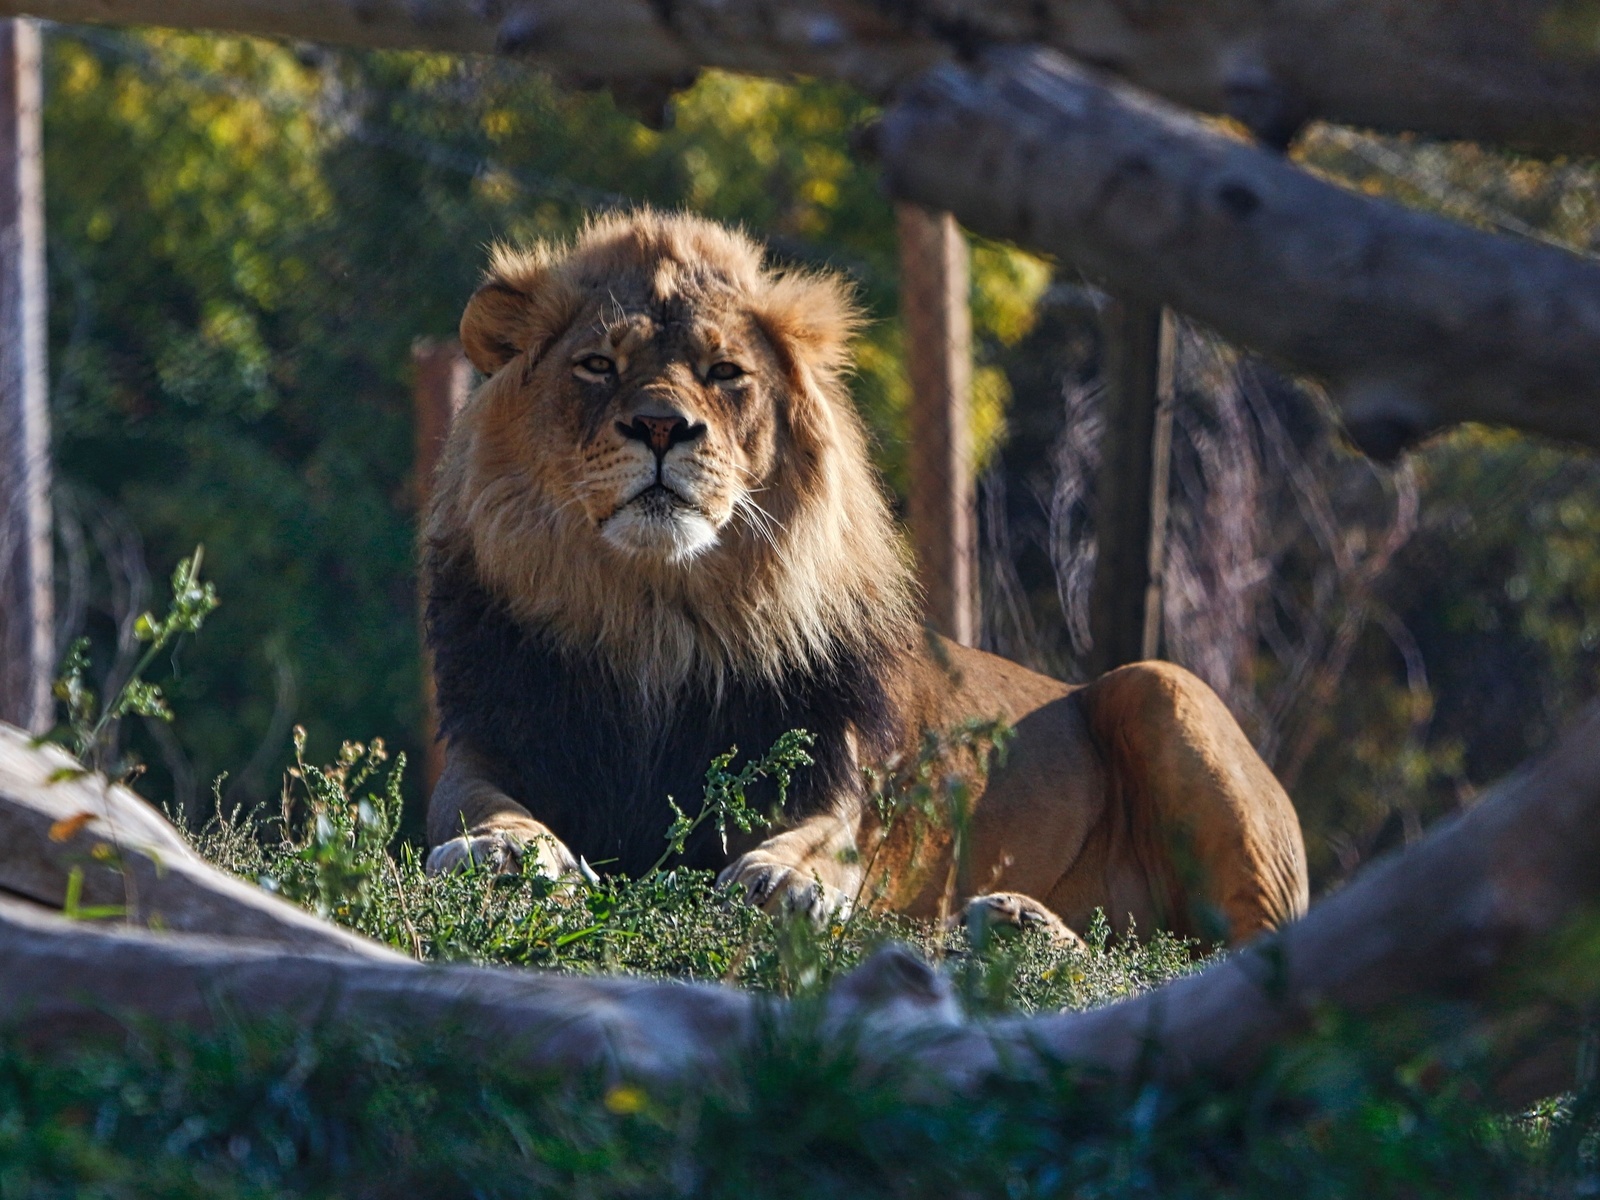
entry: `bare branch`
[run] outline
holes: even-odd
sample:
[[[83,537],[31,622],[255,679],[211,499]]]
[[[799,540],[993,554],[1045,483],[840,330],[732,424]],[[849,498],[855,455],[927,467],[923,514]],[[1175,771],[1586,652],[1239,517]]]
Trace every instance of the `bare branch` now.
[[[1488,421],[1600,447],[1595,401],[1600,378],[1600,264],[1548,246],[1489,234],[1324,183],[1277,156],[1043,51],[994,53],[986,69],[938,68],[910,86],[884,118],[877,140],[894,195],[951,211],[973,229],[1062,255],[1119,293],[1167,302],[1236,341],[1328,382],[1357,443],[1387,458],[1431,430],[1461,421]]]

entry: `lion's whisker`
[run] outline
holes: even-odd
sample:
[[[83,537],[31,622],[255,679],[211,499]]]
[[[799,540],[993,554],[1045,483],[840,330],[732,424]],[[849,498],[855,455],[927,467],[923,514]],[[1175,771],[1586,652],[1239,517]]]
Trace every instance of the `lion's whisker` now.
[[[742,503],[746,504],[779,531],[784,530],[785,525],[752,498],[753,493],[747,491],[741,498]]]
[[[764,541],[777,553],[781,556],[783,551],[778,542],[773,529],[773,518],[747,497],[741,497],[735,504],[735,512],[742,516],[753,532]]]

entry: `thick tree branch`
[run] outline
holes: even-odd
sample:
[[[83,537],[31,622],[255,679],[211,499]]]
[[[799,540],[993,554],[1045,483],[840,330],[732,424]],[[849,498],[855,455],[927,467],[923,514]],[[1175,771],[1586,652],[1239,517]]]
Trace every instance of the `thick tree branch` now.
[[[1284,0],[1271,4],[1242,4],[1234,0],[837,0],[679,0],[669,6],[629,0],[0,0],[0,15],[33,15],[61,21],[164,25],[236,31],[342,44],[521,54],[570,79],[678,78],[702,65],[763,74],[820,74],[848,80],[879,95],[919,68],[991,42],[1047,46],[1119,73],[1156,94],[1205,111],[1232,113],[1270,140],[1283,140],[1309,118],[1503,143],[1551,153],[1600,153],[1600,63],[1592,30],[1581,29],[1583,9],[1567,0]]]
[[[1428,430],[1460,421],[1491,421],[1600,448],[1600,264],[1545,245],[1493,235],[1327,184],[1276,156],[1047,52],[995,51],[986,69],[937,68],[908,88],[885,116],[876,140],[895,196],[951,211],[973,229],[1059,254],[1105,282],[1112,292],[1162,301],[1209,324],[1224,336],[1328,382],[1356,440],[1375,454],[1390,455]]]
[[[151,1019],[200,1029],[212,1026],[221,1014],[347,1025],[352,1028],[426,1030],[437,1035],[457,1033],[486,1061],[518,1061],[530,1067],[599,1067],[652,1077],[705,1071],[746,1036],[753,1013],[752,997],[727,988],[469,967],[426,968],[407,960],[371,962],[340,954],[293,951],[258,943],[75,924],[12,901],[0,901],[0,949],[7,967],[0,979],[0,1026],[17,1029],[32,1041],[68,1041],[115,1028],[124,1017]]]

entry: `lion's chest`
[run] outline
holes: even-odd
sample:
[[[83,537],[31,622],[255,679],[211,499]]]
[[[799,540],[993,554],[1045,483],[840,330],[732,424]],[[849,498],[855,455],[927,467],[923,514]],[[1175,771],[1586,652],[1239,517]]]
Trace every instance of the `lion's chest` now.
[[[641,873],[659,858],[672,817],[668,796],[692,814],[700,805],[709,760],[737,746],[741,756],[764,753],[786,731],[800,727],[814,734],[814,765],[795,777],[784,815],[793,818],[816,811],[859,779],[849,734],[868,746],[890,746],[897,723],[877,665],[843,653],[829,670],[795,671],[775,682],[728,681],[718,696],[705,687],[685,686],[669,702],[647,705],[628,691],[604,661],[563,650],[549,636],[520,624],[476,585],[434,589],[429,609],[429,640],[434,656],[442,729],[451,739],[462,738],[484,758],[497,784],[590,862],[629,874]],[[720,867],[724,856],[713,831],[707,830],[685,855],[690,866]],[[776,802],[776,793],[756,788],[749,800],[763,810]]]

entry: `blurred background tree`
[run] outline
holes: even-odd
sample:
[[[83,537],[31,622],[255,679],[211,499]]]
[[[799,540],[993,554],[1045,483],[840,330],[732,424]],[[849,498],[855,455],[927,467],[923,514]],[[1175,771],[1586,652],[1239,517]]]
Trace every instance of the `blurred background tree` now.
[[[618,112],[606,94],[570,96],[511,64],[415,54],[359,54],[198,35],[54,29],[50,38],[46,137],[55,451],[58,459],[63,631],[90,630],[103,672],[126,669],[130,621],[167,565],[200,541],[224,601],[199,647],[185,649],[173,695],[181,721],[132,732],[149,767],[143,787],[194,812],[221,771],[228,800],[254,802],[275,794],[292,723],[306,723],[314,740],[380,733],[414,753],[421,719],[414,589],[410,345],[417,336],[450,336],[493,240],[566,237],[594,210],[641,203],[689,207],[751,228],[784,260],[845,270],[874,319],[862,345],[856,389],[892,481],[903,479],[901,346],[897,326],[893,213],[847,144],[868,110],[848,89],[709,76],[676,100],[673,128],[657,133]],[[981,354],[1022,335],[1048,270],[1016,250],[979,245],[973,286]],[[975,420],[985,446],[1000,432],[1005,376],[981,365]]]
[[[417,54],[339,52],[236,38],[53,28],[45,132],[62,639],[88,631],[102,674],[126,670],[132,623],[156,578],[200,541],[224,604],[175,665],[177,723],[131,730],[148,794],[198,814],[217,774],[230,804],[273,798],[296,721],[320,744],[379,734],[417,759],[421,688],[416,631],[410,368],[412,339],[450,335],[492,240],[567,236],[591,211],[642,202],[686,207],[749,227],[781,261],[846,271],[871,316],[853,386],[891,487],[903,491],[905,392],[893,212],[850,140],[872,109],[845,87],[706,76],[674,100],[671,127],[655,132],[618,111],[606,94],[568,95],[512,63]],[[1600,471],[1592,462],[1510,436],[1466,430],[1385,471],[1346,451],[1313,392],[1186,327],[1181,343],[1166,651],[1215,685],[1289,784],[1303,815],[1320,885],[1456,806],[1549,738],[1565,715],[1600,688]],[[1082,279],[1003,245],[974,244],[975,434],[981,451],[986,645],[1066,677],[1079,670],[1093,548],[1099,295]],[[1522,162],[1467,146],[1427,146],[1318,127],[1295,150],[1305,163],[1350,185],[1589,253],[1600,235],[1600,178],[1590,164]]]

